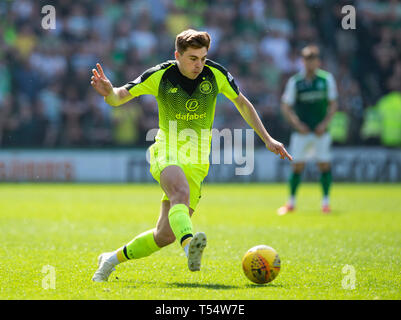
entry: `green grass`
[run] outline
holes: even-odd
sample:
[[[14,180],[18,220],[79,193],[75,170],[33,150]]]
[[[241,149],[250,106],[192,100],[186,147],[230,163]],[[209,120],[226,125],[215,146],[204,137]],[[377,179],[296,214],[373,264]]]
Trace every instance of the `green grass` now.
[[[99,253],[117,249],[141,232],[151,228],[156,224],[162,193],[157,185],[89,185],[57,184],[0,184],[0,299],[249,299],[401,299],[401,185],[376,185],[334,184],[332,191],[332,214],[327,216],[320,213],[320,188],[318,184],[302,184],[299,192],[297,213],[281,217],[276,215],[276,208],[283,204],[287,196],[287,185],[218,185],[206,184],[203,188],[202,200],[193,218],[194,231],[205,231],[208,237],[208,246],[205,250],[201,272],[192,273],[187,270],[185,255],[177,243],[165,248],[146,258],[121,264],[112,275],[108,283],[92,283],[91,278],[96,268],[96,260]],[[244,277],[241,267],[241,258],[248,249],[259,244],[270,245],[278,251],[282,262],[281,272],[273,282],[267,285],[254,285]],[[342,283],[347,274],[341,272],[346,264],[355,268],[355,290],[343,289]],[[45,289],[43,285],[48,275],[41,270],[46,264],[55,268],[55,289]]]

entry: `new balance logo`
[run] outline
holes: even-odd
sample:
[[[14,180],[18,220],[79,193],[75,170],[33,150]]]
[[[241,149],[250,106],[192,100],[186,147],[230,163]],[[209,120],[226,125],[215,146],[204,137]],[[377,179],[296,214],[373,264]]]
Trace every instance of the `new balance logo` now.
[[[179,88],[172,88],[167,92],[172,93],[177,93],[178,89]]]

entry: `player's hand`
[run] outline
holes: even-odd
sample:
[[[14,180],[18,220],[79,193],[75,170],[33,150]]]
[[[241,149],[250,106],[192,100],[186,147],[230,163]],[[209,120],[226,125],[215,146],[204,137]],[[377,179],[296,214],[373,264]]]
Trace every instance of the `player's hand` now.
[[[105,97],[109,95],[113,90],[113,86],[109,80],[105,75],[101,66],[98,62],[96,65],[97,69],[92,69],[93,76],[91,78],[91,84],[94,89],[100,94]]]
[[[326,123],[323,122],[319,124],[315,129],[316,136],[317,135],[319,136],[325,133],[327,128],[327,127]]]
[[[299,133],[304,134],[308,134],[310,131],[309,127],[304,123],[303,122],[299,122],[296,126],[296,129]]]
[[[266,148],[272,152],[278,155],[280,155],[280,158],[283,159],[287,158],[291,161],[293,160],[292,156],[288,153],[283,144],[272,138],[266,143]]]

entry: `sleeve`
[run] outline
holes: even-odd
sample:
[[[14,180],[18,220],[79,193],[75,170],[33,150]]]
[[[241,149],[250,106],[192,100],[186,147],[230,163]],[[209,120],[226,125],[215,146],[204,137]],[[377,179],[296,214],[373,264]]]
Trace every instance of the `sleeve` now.
[[[285,88],[284,92],[282,96],[282,102],[290,106],[292,106],[295,104],[296,98],[296,82],[293,76],[288,81]]]
[[[233,100],[237,98],[239,94],[239,89],[232,75],[227,71],[222,81],[222,85],[220,89],[220,92],[224,94],[228,99]]]
[[[332,74],[329,74],[327,78],[328,84],[328,99],[331,101],[335,100],[338,98],[338,94],[337,87],[335,80]]]
[[[130,93],[133,97],[135,97],[148,94],[156,97],[158,94],[158,90],[161,78],[162,73],[160,66],[156,66],[147,70],[141,75],[134,80],[127,83],[124,86]]]
[[[218,64],[214,62],[208,60],[207,64],[215,75],[218,86],[219,92],[220,93],[224,94],[228,99],[232,100],[236,99],[239,95],[239,88],[235,81],[233,77],[225,68]]]

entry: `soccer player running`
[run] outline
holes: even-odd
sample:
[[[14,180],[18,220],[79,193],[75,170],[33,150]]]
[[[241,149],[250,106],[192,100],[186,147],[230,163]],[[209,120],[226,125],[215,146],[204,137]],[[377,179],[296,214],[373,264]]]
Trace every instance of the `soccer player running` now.
[[[282,109],[285,116],[295,130],[291,135],[289,148],[293,157],[292,172],[289,180],[290,192],[290,196],[286,204],[278,209],[277,214],[283,215],[294,210],[296,203],[296,192],[301,181],[301,177],[306,161],[315,159],[321,173],[320,180],[323,191],[323,197],[321,208],[323,213],[330,213],[329,192],[332,180],[331,171],[330,156],[331,137],[327,130],[328,125],[337,109],[337,88],[334,78],[331,73],[319,69],[320,63],[320,53],[317,46],[311,45],[304,48],[301,53],[304,66],[304,70],[294,75],[288,80],[282,99]]]
[[[271,137],[264,127],[253,106],[240,92],[232,76],[220,65],[206,58],[211,40],[208,33],[188,29],[177,35],[175,43],[175,60],[167,61],[147,70],[135,80],[117,88],[108,80],[99,64],[92,71],[91,84],[96,91],[103,96],[106,102],[112,106],[118,106],[140,95],[150,94],[156,97],[159,111],[159,129],[154,143],[150,148],[150,171],[155,180],[159,182],[163,192],[159,217],[156,227],[138,235],[131,241],[115,251],[101,254],[98,259],[98,268],[91,280],[98,282],[107,281],[115,266],[128,260],[146,257],[177,240],[185,251],[190,271],[200,271],[202,253],[206,245],[206,235],[202,231],[194,234],[191,218],[201,196],[201,185],[208,172],[211,140],[211,131],[214,118],[217,93],[222,93],[233,102],[246,122],[253,128],[263,141],[268,149],[283,158],[292,159],[282,144]]]

